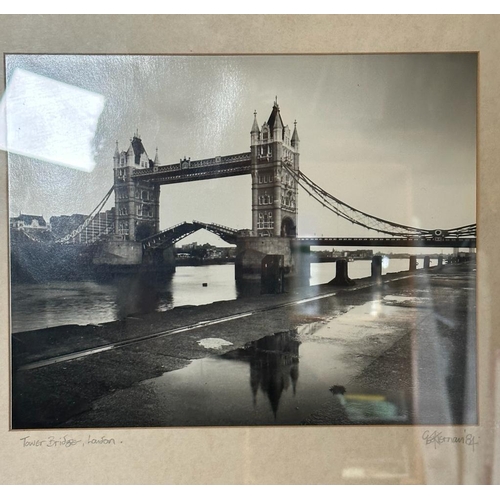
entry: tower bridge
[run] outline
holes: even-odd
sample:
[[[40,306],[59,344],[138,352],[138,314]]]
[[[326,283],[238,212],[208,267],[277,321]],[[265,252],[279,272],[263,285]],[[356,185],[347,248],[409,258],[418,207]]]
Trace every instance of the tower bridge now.
[[[159,208],[160,186],[169,184],[250,174],[252,178],[252,224],[251,235],[258,237],[277,237],[296,236],[298,182],[293,177],[299,170],[299,138],[295,122],[293,132],[282,120],[279,106],[275,100],[269,119],[259,128],[256,112],[252,126],[250,152],[245,152],[193,161],[189,158],[180,159],[178,163],[161,165],[157,151],[153,161],[148,157],[138,132],[134,136],[127,150],[120,151],[117,143],[114,158],[114,186],[116,215],[115,234],[127,236],[128,240],[137,240],[137,227],[149,227],[151,234],[159,233]]]
[[[276,99],[268,119],[259,127],[256,111],[250,133],[250,151],[198,160],[183,157],[177,163],[162,165],[157,151],[154,159],[149,158],[137,131],[133,137],[127,150],[120,150],[117,142],[113,159],[114,185],[88,219],[96,216],[114,191],[114,224],[109,235],[100,243],[104,250],[99,253],[99,264],[120,265],[124,263],[139,264],[144,261],[158,262],[158,255],[186,236],[200,229],[206,229],[218,235],[226,242],[237,245],[236,273],[239,278],[260,276],[262,262],[265,256],[280,256],[282,265],[292,276],[309,277],[308,257],[311,246],[433,247],[476,248],[476,224],[448,229],[425,229],[412,227],[382,219],[354,208],[321,188],[300,169],[300,141],[295,121],[292,129],[284,123]],[[213,223],[185,222],[160,232],[160,187],[164,185],[227,177],[250,174],[252,194],[252,228],[245,230],[237,230]],[[379,234],[375,238],[311,237],[298,237],[298,190],[299,186],[334,215],[366,229],[373,230]],[[88,225],[88,221],[59,242],[64,243],[75,241],[75,236]]]
[[[297,215],[298,182],[296,178],[300,169],[299,137],[295,121],[292,131],[282,120],[280,109],[276,100],[273,105],[269,118],[259,127],[256,111],[250,134],[250,151],[198,160],[192,160],[186,157],[173,164],[162,165],[157,151],[153,161],[147,154],[138,131],[133,137],[127,150],[120,151],[117,143],[113,159],[115,208],[114,241],[105,242],[108,248],[105,253],[110,256],[114,254],[113,247],[120,248],[119,254],[123,254],[123,240],[130,249],[139,242],[144,252],[157,252],[172,245],[183,237],[201,228],[210,230],[226,241],[238,245],[237,272],[241,276],[259,273],[263,256],[270,254],[282,254],[286,268],[296,271],[303,268],[291,242],[297,235]],[[234,176],[250,174],[252,181],[252,228],[245,231],[237,231],[212,223],[186,222],[163,231],[159,227],[160,189],[162,185]],[[138,260],[136,249],[134,259]]]

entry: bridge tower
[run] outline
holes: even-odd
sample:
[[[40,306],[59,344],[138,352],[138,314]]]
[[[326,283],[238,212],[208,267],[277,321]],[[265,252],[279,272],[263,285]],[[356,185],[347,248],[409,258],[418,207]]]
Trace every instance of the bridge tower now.
[[[133,178],[133,173],[137,170],[152,169],[159,164],[157,151],[154,162],[148,156],[137,131],[131,140],[128,150],[120,152],[117,141],[114,156],[114,182],[115,204],[115,234],[120,235],[126,240],[135,241],[143,239],[159,231],[159,206],[160,186],[149,181]]]
[[[252,186],[252,235],[263,237],[295,237],[297,233],[297,207],[298,185],[287,169],[297,173],[299,169],[299,139],[295,121],[292,135],[288,126],[283,124],[278,104],[276,98],[269,119],[259,128],[255,111],[253,125],[251,131],[251,164]]]
[[[238,236],[235,269],[236,279],[249,280],[260,280],[264,272],[263,266],[267,268],[266,259],[279,264],[272,264],[273,269],[278,266],[283,280],[300,282],[309,280],[310,247],[300,246],[297,242],[298,202],[298,186],[296,180],[299,169],[299,138],[295,121],[293,132],[288,126],[284,125],[276,98],[269,119],[259,128],[255,111],[251,135],[251,152],[250,156],[252,183],[252,229],[249,235]]]

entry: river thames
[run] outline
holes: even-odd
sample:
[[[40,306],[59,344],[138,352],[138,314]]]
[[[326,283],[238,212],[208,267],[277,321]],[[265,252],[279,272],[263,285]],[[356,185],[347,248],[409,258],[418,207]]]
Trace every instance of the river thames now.
[[[238,291],[234,276],[234,264],[221,265],[193,266],[179,266],[174,274],[166,281],[153,283],[149,278],[140,276],[118,278],[110,282],[104,283],[89,281],[66,281],[35,284],[12,284],[12,333],[70,324],[84,325],[106,323],[132,315],[139,315],[156,311],[160,312],[183,306],[208,304],[220,301],[235,300],[238,296]],[[335,262],[329,263],[311,263],[310,285],[326,283],[335,277]],[[349,274],[351,278],[357,279],[369,276],[371,271],[371,260],[360,260],[349,263]],[[383,274],[407,270],[409,265],[408,259],[383,259]],[[418,259],[418,268],[423,268],[423,259]],[[431,258],[431,266],[436,265],[437,260]]]

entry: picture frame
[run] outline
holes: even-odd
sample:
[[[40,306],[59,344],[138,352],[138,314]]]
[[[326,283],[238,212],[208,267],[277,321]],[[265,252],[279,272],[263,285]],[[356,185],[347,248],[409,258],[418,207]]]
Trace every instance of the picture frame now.
[[[499,71],[498,16],[195,16],[1,16],[2,53],[83,53],[108,54],[119,53],[142,54],[219,54],[278,53],[313,54],[435,52],[479,52],[477,209],[478,238],[477,329],[479,426],[344,427],[314,426],[291,427],[165,428],[115,429],[93,435],[92,439],[113,439],[115,445],[68,449],[64,447],[23,447],[23,434],[10,430],[9,407],[10,384],[9,301],[9,273],[7,168],[2,169],[0,190],[4,214],[1,225],[2,237],[0,260],[4,285],[0,293],[2,331],[1,356],[3,360],[0,384],[1,406],[1,461],[8,465],[0,474],[2,483],[195,484],[381,484],[490,483],[500,480],[496,425],[500,414],[498,379],[499,339],[493,335],[500,320],[494,301],[499,272],[495,266],[495,250],[498,246],[495,227],[497,176],[495,160],[498,147],[495,134],[499,113],[496,83]],[[53,431],[54,439],[91,439],[87,430]],[[465,435],[478,442],[473,447],[455,439]],[[29,431],[35,441],[48,431]],[[2,152],[2,165],[7,166],[7,154]]]

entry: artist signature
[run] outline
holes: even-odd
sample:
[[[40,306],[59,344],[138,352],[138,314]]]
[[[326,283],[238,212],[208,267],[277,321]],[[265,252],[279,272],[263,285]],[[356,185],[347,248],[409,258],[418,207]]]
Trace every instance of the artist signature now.
[[[432,432],[427,430],[422,433],[422,439],[426,445],[433,445],[436,450],[438,446],[445,444],[460,444],[472,447],[473,452],[479,444],[479,437],[476,437],[474,434],[468,433],[464,430],[464,436],[445,436],[442,431],[434,431]]]

